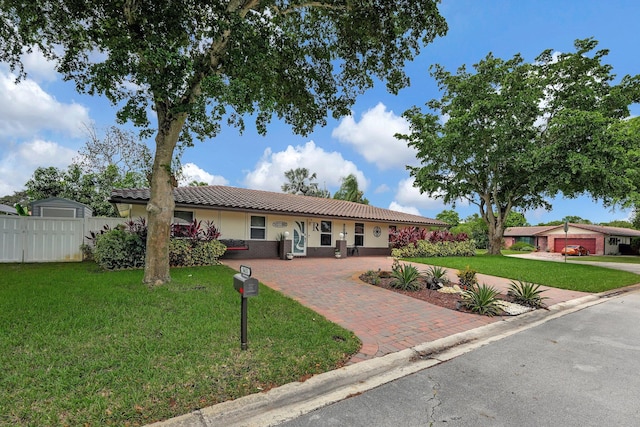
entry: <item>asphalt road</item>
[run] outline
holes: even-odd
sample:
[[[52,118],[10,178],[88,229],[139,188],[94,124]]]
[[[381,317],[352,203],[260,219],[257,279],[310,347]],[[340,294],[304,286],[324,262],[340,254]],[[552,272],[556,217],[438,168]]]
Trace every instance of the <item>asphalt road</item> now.
[[[616,297],[484,346],[451,360],[310,413],[280,425],[290,427],[315,426],[448,426],[640,426],[640,295],[640,291]]]

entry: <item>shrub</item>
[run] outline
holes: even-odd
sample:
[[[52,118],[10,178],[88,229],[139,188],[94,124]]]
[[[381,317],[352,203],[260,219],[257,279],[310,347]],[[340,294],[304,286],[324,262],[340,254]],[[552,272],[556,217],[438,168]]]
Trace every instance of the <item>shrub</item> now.
[[[418,279],[420,278],[420,274],[417,268],[408,264],[404,264],[400,265],[396,260],[394,263],[391,274],[394,280],[392,281],[390,285],[395,288],[407,291],[415,291],[421,288]]]
[[[192,259],[193,265],[213,265],[218,263],[218,258],[226,252],[226,246],[217,240],[200,241],[192,247]]]
[[[421,229],[417,227],[406,227],[399,230],[394,231],[390,232],[389,237],[389,241],[392,248],[403,248],[407,246],[415,246],[416,242],[420,240],[425,240],[427,237],[427,232],[425,229]]]
[[[189,266],[212,265],[216,264],[219,258],[226,250],[226,246],[217,240],[207,241],[193,241],[189,239],[180,239],[174,238],[170,240],[169,257],[171,266]]]
[[[511,281],[507,295],[512,296],[517,303],[536,308],[543,307],[542,299],[547,299],[547,297],[542,297],[541,293],[545,291],[538,288],[541,286],[530,282],[525,282],[518,280],[517,282]]]
[[[459,284],[463,289],[474,288],[478,283],[476,275],[478,271],[471,269],[468,265],[465,270],[459,271],[457,275],[459,279]]]
[[[499,299],[497,298],[498,292],[495,288],[484,285],[479,286],[475,286],[467,290],[462,292],[462,305],[473,312],[484,315],[491,316],[499,314],[501,310],[498,304]]]
[[[95,261],[104,269],[118,269],[137,268],[144,265],[145,247],[145,241],[141,239],[138,234],[133,234],[123,230],[116,229],[97,236],[93,253]]]
[[[92,238],[96,240],[94,255],[95,260],[102,268],[109,269],[140,268],[144,265],[147,224],[144,218],[126,221],[123,227],[108,231],[104,231],[100,234],[92,233]],[[169,242],[169,260],[170,266],[183,266],[212,265],[217,263],[219,258],[226,250],[226,246],[217,240],[220,234],[213,222],[207,221],[203,228],[201,221],[194,220],[191,224],[179,226],[172,225],[172,236]],[[173,235],[177,233],[186,237],[178,239]]]
[[[372,270],[369,270],[363,274],[361,278],[364,282],[375,285],[378,285],[380,281],[380,277],[378,273]]]
[[[445,268],[438,266],[430,266],[425,273],[427,284],[427,288],[432,289],[438,289],[449,283],[449,279],[447,277],[447,271]]]
[[[415,245],[411,245],[401,248],[394,248],[391,253],[393,257],[402,258],[424,258],[435,257],[458,256],[475,256],[475,246],[474,242],[470,240],[460,241],[445,241],[433,243],[426,240],[420,240]]]
[[[519,251],[526,251],[530,252],[535,250],[535,248],[529,244],[525,242],[517,242],[515,243],[509,247],[510,250]]]

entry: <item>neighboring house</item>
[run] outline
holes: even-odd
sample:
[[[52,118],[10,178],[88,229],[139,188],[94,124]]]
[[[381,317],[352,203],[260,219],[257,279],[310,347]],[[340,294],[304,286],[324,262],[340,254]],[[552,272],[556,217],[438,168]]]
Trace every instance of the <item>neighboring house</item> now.
[[[220,240],[242,242],[231,245],[245,250],[226,251],[225,257],[244,258],[263,258],[278,257],[278,238],[287,232],[291,252],[296,256],[328,257],[334,255],[335,248],[346,244],[347,255],[389,255],[388,234],[390,229],[398,229],[409,226],[426,229],[449,227],[445,222],[437,220],[347,201],[222,186],[196,186],[174,188],[175,211],[173,217],[188,221],[194,220],[213,221],[221,234]],[[146,217],[146,206],[150,194],[148,189],[117,189],[112,192],[110,200],[122,215],[131,218]]]
[[[56,197],[49,198],[40,200],[30,203],[32,216],[36,217],[75,218],[88,218],[94,216],[91,207],[75,201]]]
[[[18,215],[17,210],[13,207],[7,205],[1,204],[0,205],[0,215]]]
[[[553,226],[510,227],[505,230],[504,235],[505,247],[509,247],[517,242],[525,242],[535,247],[540,251],[559,252],[567,245],[582,245],[592,254],[601,255],[629,254],[631,239],[635,237],[640,237],[640,231],[632,229],[585,224],[576,224],[570,223],[565,237],[564,224]]]

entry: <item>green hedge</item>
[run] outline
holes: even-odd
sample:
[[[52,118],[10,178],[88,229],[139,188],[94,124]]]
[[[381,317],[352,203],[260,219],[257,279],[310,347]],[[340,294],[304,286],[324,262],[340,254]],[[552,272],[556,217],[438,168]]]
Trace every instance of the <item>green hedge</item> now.
[[[217,263],[219,257],[224,254],[226,250],[226,246],[217,240],[208,241],[195,241],[188,239],[170,239],[170,266],[191,266],[212,265]]]
[[[144,267],[145,251],[145,243],[139,235],[119,229],[114,229],[97,236],[93,253],[94,260],[103,268],[109,270],[139,268]],[[212,265],[217,264],[219,258],[226,250],[226,246],[217,240],[206,241],[180,238],[171,238],[169,248],[170,266],[189,266]]]
[[[459,242],[445,241],[441,242],[431,243],[425,240],[421,240],[416,242],[415,246],[411,244],[401,248],[396,248],[392,249],[392,256],[399,258],[411,258],[434,257],[461,256],[474,256],[476,248],[474,242],[470,240]]]
[[[145,244],[137,234],[133,234],[119,229],[114,229],[96,237],[95,246],[93,250],[93,256],[95,261],[104,269],[115,269],[138,268],[144,266]]]

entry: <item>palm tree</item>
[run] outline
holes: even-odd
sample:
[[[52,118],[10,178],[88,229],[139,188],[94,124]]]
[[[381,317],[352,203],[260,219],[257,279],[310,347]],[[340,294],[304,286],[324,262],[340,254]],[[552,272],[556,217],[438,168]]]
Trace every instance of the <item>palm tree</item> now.
[[[306,168],[297,168],[289,170],[284,173],[285,177],[288,181],[287,183],[283,184],[281,188],[283,192],[294,194],[328,198],[330,195],[328,191],[319,189],[318,183],[312,181],[317,179],[316,173],[309,175],[309,170]]]
[[[357,179],[354,174],[350,174],[346,177],[342,178],[342,183],[340,188],[334,195],[334,199],[345,200],[363,204],[369,204],[369,201],[363,197],[363,191],[359,190]]]

